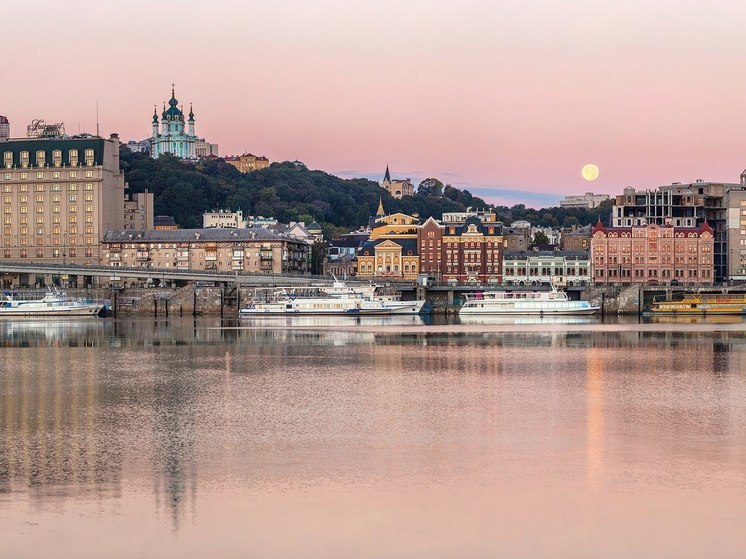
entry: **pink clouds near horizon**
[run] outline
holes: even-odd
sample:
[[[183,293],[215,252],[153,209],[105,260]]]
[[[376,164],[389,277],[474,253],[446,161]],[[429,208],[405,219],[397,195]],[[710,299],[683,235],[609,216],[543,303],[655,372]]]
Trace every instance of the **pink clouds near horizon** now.
[[[746,76],[740,64],[746,41],[740,27],[746,16],[746,3],[719,1],[705,3],[676,0],[617,2],[528,0],[523,2],[453,1],[334,0],[267,2],[216,1],[211,3],[182,1],[107,3],[89,0],[60,3],[44,0],[31,4],[10,2],[3,8],[6,44],[19,46],[11,77],[0,91],[0,113],[10,116],[15,136],[34,118],[65,122],[69,132],[95,130],[95,107],[98,99],[102,133],[116,131],[124,140],[148,137],[153,107],[168,99],[172,80],[181,103],[193,102],[198,134],[220,144],[221,154],[249,151],[277,160],[300,159],[315,169],[361,169],[364,175],[375,175],[385,168],[414,170],[472,190],[501,184],[506,192],[559,197],[589,191],[616,193],[629,184],[642,187],[700,178],[736,182],[746,163],[745,125]],[[590,184],[580,177],[580,168],[592,161],[602,170],[598,180]],[[501,203],[501,189],[495,189],[493,201]]]

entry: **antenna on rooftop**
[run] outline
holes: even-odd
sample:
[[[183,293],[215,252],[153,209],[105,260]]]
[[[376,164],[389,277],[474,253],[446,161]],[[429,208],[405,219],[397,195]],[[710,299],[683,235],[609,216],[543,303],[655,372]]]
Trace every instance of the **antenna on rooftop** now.
[[[97,99],[96,101],[96,136],[100,138],[99,121],[99,104]]]

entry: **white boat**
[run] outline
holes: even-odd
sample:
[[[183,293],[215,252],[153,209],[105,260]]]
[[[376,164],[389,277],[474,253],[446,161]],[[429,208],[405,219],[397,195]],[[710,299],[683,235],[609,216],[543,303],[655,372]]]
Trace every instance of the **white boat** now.
[[[538,315],[542,316],[555,315],[592,315],[601,309],[583,300],[570,300],[565,292],[552,287],[551,291],[490,291],[465,294],[465,302],[459,311],[459,315]]]
[[[0,303],[0,318],[37,317],[64,317],[97,316],[103,308],[103,304],[88,300],[66,298],[65,293],[55,290],[49,290],[41,299],[24,299],[13,293],[5,293],[5,300]]]
[[[352,296],[344,296],[332,297],[320,295],[316,296],[307,296],[305,290],[301,295],[293,291],[282,290],[275,293],[269,301],[253,300],[238,312],[240,317],[284,315],[340,315],[353,316],[386,315],[391,314],[391,309],[387,307],[380,301]]]
[[[398,315],[418,315],[421,311],[426,301],[424,300],[401,300],[400,295],[384,294],[379,291],[381,286],[376,284],[352,285],[347,285],[345,282],[337,280],[335,276],[335,280],[332,286],[325,286],[317,287],[325,294],[332,297],[349,298],[358,298],[382,302],[386,308],[390,308],[391,314]]]

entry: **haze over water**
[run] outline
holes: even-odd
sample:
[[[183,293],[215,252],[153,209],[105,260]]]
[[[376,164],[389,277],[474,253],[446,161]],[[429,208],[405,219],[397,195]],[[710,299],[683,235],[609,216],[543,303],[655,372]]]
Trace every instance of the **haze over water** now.
[[[746,341],[743,322],[646,324],[590,321],[425,325],[409,320],[265,322],[255,327],[222,327],[215,320],[177,320],[0,323],[0,557],[565,557],[742,557],[746,544],[746,500]]]

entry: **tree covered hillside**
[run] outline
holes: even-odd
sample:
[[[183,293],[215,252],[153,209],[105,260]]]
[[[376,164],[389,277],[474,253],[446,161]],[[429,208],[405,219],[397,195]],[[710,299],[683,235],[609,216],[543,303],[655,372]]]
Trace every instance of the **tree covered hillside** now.
[[[282,222],[300,221],[321,223],[327,235],[341,232],[367,224],[370,216],[375,214],[381,197],[387,214],[401,211],[410,215],[416,213],[424,220],[432,215],[439,220],[443,212],[465,211],[467,207],[486,208],[489,204],[464,190],[443,184],[435,178],[423,180],[416,195],[396,200],[374,182],[367,179],[343,179],[327,173],[291,163],[273,163],[269,168],[245,174],[220,159],[185,162],[167,155],[154,159],[122,147],[120,161],[131,193],[154,192],[156,214],[173,216],[182,228],[202,227],[202,212],[219,209],[242,210],[245,215],[259,215],[275,218]],[[506,224],[524,218],[535,225],[551,226],[595,223],[599,216],[608,221],[610,203],[598,210],[584,210],[557,208],[534,210],[521,205],[494,207],[499,218]]]

